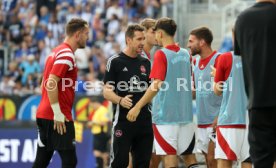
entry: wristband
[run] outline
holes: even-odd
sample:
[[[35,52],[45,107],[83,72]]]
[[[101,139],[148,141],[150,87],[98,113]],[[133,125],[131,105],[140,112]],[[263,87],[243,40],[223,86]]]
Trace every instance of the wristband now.
[[[61,122],[64,122],[65,117],[63,113],[61,111],[59,103],[53,103],[55,104],[51,104],[51,107],[53,111],[54,115],[54,120]]]

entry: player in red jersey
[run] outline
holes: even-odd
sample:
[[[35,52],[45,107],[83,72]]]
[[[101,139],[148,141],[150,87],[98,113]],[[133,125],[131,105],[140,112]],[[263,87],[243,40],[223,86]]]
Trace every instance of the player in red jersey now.
[[[46,168],[50,161],[55,150],[57,150],[61,158],[63,167],[69,168],[76,167],[77,163],[75,144],[75,133],[71,110],[72,108],[74,97],[74,85],[77,78],[77,70],[74,53],[76,49],[85,47],[88,39],[89,28],[88,27],[88,23],[82,19],[78,18],[74,18],[69,21],[66,26],[66,36],[64,42],[55,48],[46,61],[42,85],[42,98],[36,114],[36,120],[38,128],[38,144],[36,158],[33,167],[36,168]]]

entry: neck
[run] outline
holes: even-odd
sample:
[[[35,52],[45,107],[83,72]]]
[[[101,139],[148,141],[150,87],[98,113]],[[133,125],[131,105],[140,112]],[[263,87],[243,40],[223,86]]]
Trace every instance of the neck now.
[[[64,41],[65,43],[69,44],[71,48],[73,51],[74,53],[76,51],[78,47],[77,46],[75,42],[73,42],[73,39],[68,37],[66,37]]]
[[[132,50],[128,45],[123,51],[126,55],[132,58],[136,58],[137,56],[137,52]]]
[[[165,47],[169,45],[174,45],[175,43],[174,38],[172,37],[168,37],[164,38],[162,42],[162,46]]]
[[[211,47],[207,47],[206,49],[203,49],[199,55],[200,55],[201,59],[207,58],[209,56],[213,53],[213,51]]]
[[[152,45],[148,43],[146,43],[143,48],[145,52],[149,53],[153,46],[154,45]]]

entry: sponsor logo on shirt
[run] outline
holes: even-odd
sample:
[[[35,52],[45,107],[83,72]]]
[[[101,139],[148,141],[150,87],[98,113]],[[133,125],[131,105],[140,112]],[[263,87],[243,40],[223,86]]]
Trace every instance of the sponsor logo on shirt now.
[[[128,71],[127,67],[124,67],[123,71],[126,72]]]

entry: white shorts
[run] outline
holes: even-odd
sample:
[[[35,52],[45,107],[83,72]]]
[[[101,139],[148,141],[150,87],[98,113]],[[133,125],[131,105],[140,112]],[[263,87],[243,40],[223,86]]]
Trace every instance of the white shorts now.
[[[213,131],[213,127],[208,127],[206,128],[198,128],[197,131],[197,139],[196,146],[197,152],[201,153],[203,152],[207,154],[208,150],[208,146],[210,141],[210,139],[214,141],[215,143],[215,138],[211,136],[214,134]]]
[[[192,153],[194,149],[195,139],[195,127],[193,123],[188,123],[190,124],[172,125],[157,125],[153,124],[154,136],[154,143],[155,151],[157,155],[173,155],[190,154]]]
[[[217,159],[224,159],[234,161],[239,161],[243,162],[245,160],[250,156],[249,153],[249,145],[247,135],[248,137],[248,128],[245,129],[241,128],[225,128],[217,127],[217,136],[216,140],[215,157]]]

